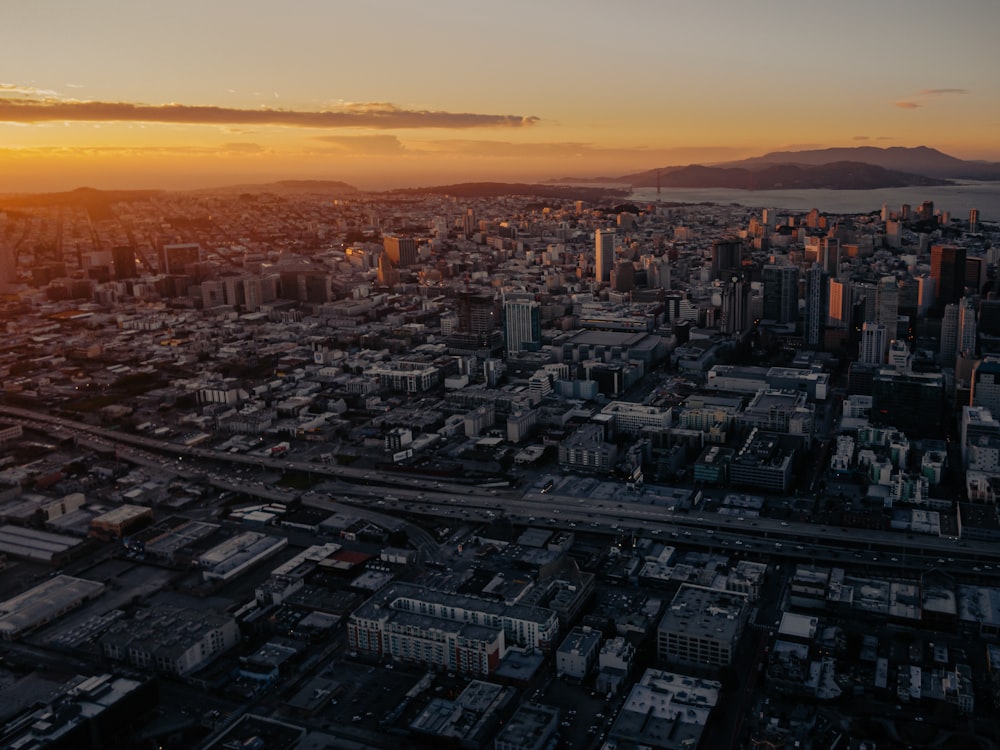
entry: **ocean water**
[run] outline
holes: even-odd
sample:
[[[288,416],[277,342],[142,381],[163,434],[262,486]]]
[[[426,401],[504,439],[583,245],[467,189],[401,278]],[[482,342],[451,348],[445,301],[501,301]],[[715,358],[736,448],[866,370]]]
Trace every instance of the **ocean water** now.
[[[953,219],[967,220],[971,208],[979,209],[980,221],[1000,222],[1000,182],[967,181],[948,186],[892,188],[870,190],[777,190],[755,191],[718,188],[663,188],[658,195],[656,188],[640,188],[631,193],[630,200],[644,203],[659,200],[666,202],[736,204],[752,207],[809,211],[814,208],[827,213],[864,213],[881,210],[882,204],[888,204],[891,211],[898,211],[903,204],[910,204],[914,209],[926,200],[934,201],[935,211],[948,211]]]

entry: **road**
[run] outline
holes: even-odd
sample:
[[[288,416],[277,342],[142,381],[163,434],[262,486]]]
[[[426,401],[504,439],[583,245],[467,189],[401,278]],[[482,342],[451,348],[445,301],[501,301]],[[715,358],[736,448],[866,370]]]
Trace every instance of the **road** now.
[[[283,503],[296,496],[258,485],[215,476],[193,464],[203,461],[238,469],[246,467],[302,472],[320,479],[337,479],[345,482],[344,493],[335,493],[336,499],[373,512],[421,514],[456,521],[486,521],[501,513],[515,522],[612,535],[638,533],[672,539],[677,545],[706,546],[777,560],[809,560],[817,563],[905,571],[916,565],[992,581],[1000,577],[1000,548],[993,544],[888,531],[854,529],[772,519],[675,512],[666,507],[642,502],[643,496],[624,493],[609,500],[503,489],[491,489],[330,464],[320,464],[283,457],[237,454],[130,435],[12,407],[0,406],[0,414],[35,429],[40,422],[57,426],[76,435],[87,436],[101,445],[169,457],[172,461],[160,462],[178,474]]]

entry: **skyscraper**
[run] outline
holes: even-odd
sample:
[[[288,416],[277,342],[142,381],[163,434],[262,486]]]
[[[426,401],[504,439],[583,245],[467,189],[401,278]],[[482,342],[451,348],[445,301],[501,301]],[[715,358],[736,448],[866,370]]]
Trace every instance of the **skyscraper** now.
[[[123,246],[117,246],[112,249],[112,255],[114,271],[114,275],[116,279],[130,279],[138,276],[134,251],[131,246],[125,245]]]
[[[383,238],[383,245],[386,253],[392,261],[394,266],[398,268],[406,268],[417,264],[417,255],[416,240],[411,237],[401,237],[393,235],[388,235]]]
[[[538,351],[541,345],[540,304],[535,300],[507,300],[504,304],[504,324],[506,343],[506,349],[508,354],[521,351]]]
[[[975,208],[971,208],[969,215],[969,233],[977,233],[979,228],[978,226],[979,218],[979,211]]]
[[[805,302],[805,327],[804,334],[805,344],[810,347],[819,347],[823,344],[826,319],[829,308],[828,299],[828,274],[820,264],[816,263],[805,274],[806,281]]]
[[[614,264],[615,230],[611,229],[597,229],[595,233],[595,279],[599,282],[609,281],[612,268]]]
[[[739,334],[748,330],[751,324],[750,311],[750,283],[740,275],[734,275],[726,284],[723,289],[721,314],[719,327],[721,332],[725,334]]]
[[[899,298],[898,285],[895,276],[885,276],[880,279],[876,291],[876,322],[885,326],[891,339],[897,338],[897,333]]]
[[[933,245],[931,249],[931,275],[935,280],[935,303],[941,306],[957,302],[963,296],[965,283],[966,267],[966,252],[964,248],[945,245]]]
[[[859,362],[872,365],[880,365],[885,363],[890,339],[886,327],[880,324],[869,322],[863,324],[861,335],[861,340],[859,356]]]
[[[762,271],[763,287],[763,318],[780,323],[796,322],[798,317],[798,269],[793,266],[785,266],[769,265],[764,267]]]
[[[712,264],[711,271],[713,279],[723,279],[730,271],[741,269],[742,257],[742,241],[736,238],[727,238],[714,241],[712,247]]]

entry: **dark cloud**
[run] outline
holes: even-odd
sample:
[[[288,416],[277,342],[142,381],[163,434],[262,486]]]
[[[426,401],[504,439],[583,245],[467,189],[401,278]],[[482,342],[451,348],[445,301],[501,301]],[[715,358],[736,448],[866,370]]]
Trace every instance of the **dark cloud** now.
[[[353,127],[375,129],[403,129],[428,128],[461,129],[483,127],[519,127],[531,125],[538,121],[537,117],[401,109],[385,103],[370,105],[353,105],[342,111],[299,111],[267,108],[249,109],[176,104],[150,105],[124,102],[66,101],[50,99],[0,98],[0,121],[27,123],[55,121],[106,122],[134,122],[221,125],[274,125],[304,128],[332,128]]]
[[[918,103],[910,101],[898,101],[893,104],[898,108],[907,109],[915,109],[920,107],[921,105]]]

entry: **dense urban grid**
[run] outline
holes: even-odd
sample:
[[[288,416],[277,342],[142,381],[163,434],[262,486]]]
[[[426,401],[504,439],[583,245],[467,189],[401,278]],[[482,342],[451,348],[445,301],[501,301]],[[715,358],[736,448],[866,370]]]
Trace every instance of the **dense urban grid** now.
[[[0,352],[0,746],[19,748],[403,748],[677,750],[704,748],[995,748],[1000,681],[1000,274],[997,224],[924,205],[881,206],[858,216],[709,204],[636,203],[590,193],[477,197],[410,192],[374,194],[292,182],[266,191],[75,193],[9,205],[0,216],[0,278],[4,335]]]

